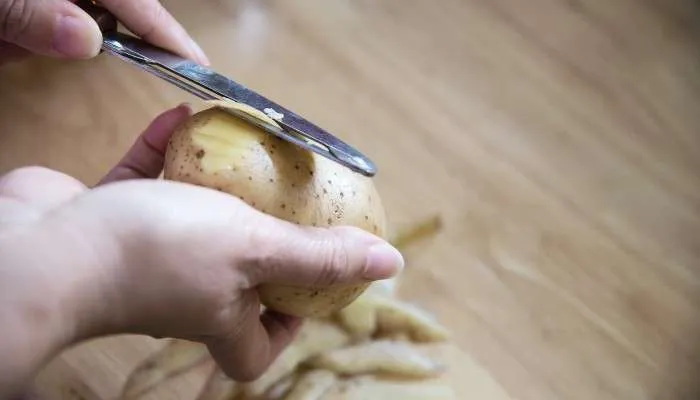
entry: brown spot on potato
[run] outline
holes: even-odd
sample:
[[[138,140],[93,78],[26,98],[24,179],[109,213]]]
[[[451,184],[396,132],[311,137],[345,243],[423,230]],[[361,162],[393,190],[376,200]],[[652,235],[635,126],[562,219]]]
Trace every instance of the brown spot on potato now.
[[[269,182],[272,183],[274,183],[274,179],[273,178],[269,178]]]
[[[202,149],[201,149],[196,152],[195,157],[198,159],[202,159],[205,155],[206,154],[204,150]]]
[[[287,204],[283,203],[279,206],[283,209],[286,209],[286,205]]]
[[[248,180],[251,181],[252,181],[252,176],[248,176]]]

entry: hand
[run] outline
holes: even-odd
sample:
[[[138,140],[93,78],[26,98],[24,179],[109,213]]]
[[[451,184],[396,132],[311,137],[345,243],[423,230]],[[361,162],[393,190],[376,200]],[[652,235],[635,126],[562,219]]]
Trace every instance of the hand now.
[[[82,59],[94,57],[98,54],[102,39],[102,35],[95,21],[86,13],[74,4],[75,0],[0,0],[0,62],[7,59],[22,58],[30,54],[73,59]],[[209,63],[205,54],[184,29],[163,7],[158,0],[101,0],[100,5],[107,9],[119,19],[133,33],[154,44],[170,50],[205,65]]]
[[[193,340],[205,343],[220,366],[235,380],[250,380],[258,377],[294,337],[301,320],[267,311],[261,314],[256,285],[272,282],[305,285],[325,285],[382,279],[395,275],[403,266],[400,254],[381,239],[357,229],[342,227],[327,229],[297,226],[258,212],[233,196],[187,184],[153,179],[162,171],[164,150],[171,133],[191,113],[187,107],[179,107],[161,114],[145,131],[120,163],[92,190],[70,177],[48,169],[34,168],[16,170],[0,178],[0,315],[12,337],[13,321],[28,320],[32,333],[59,332],[59,338],[52,337],[54,351],[77,341],[106,334],[133,333]],[[3,307],[22,298],[23,310],[33,310],[31,316],[16,315],[20,307],[3,312]],[[0,337],[0,360],[23,359],[4,353]],[[25,346],[36,350],[42,346]]]

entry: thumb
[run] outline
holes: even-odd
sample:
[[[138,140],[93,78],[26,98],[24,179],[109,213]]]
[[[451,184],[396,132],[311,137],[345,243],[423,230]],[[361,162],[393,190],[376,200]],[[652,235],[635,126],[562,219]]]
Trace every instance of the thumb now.
[[[0,0],[0,41],[11,43],[40,55],[82,59],[96,56],[99,52],[101,41],[101,33],[97,24],[90,16],[74,4],[66,0]]]
[[[256,221],[249,230],[244,272],[251,287],[266,283],[272,283],[305,286],[329,286],[339,284],[349,284],[391,278],[403,269],[404,261],[400,252],[384,240],[361,229],[352,227],[336,227],[326,228],[304,227],[270,217],[264,216],[261,221]]]

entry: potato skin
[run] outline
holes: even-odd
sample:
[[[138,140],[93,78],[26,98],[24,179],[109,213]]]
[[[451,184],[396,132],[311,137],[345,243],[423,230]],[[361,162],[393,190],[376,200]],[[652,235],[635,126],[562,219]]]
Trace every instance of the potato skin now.
[[[382,237],[386,237],[386,218],[382,203],[371,178],[363,176],[325,158],[272,135],[229,112],[230,107],[241,109],[233,104],[217,103],[212,107],[196,113],[177,129],[171,138],[165,154],[164,178],[208,187],[236,196],[260,211],[279,218],[302,225],[324,227],[339,225],[354,226]],[[315,317],[326,316],[348,305],[366,289],[369,283],[328,288],[310,288],[276,285],[260,285],[259,294],[263,305],[280,312],[303,317]],[[275,123],[263,115],[258,117],[270,123]]]

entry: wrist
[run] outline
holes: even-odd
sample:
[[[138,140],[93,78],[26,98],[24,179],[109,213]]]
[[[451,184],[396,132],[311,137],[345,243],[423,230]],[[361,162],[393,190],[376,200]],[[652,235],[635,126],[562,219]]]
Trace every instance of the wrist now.
[[[70,209],[45,219],[41,225],[42,247],[52,249],[52,253],[47,255],[55,273],[52,278],[60,292],[57,302],[64,317],[65,345],[70,345],[86,339],[119,332],[120,309],[117,305],[117,284],[121,267],[122,250],[118,242],[101,221],[79,212],[74,209]]]

